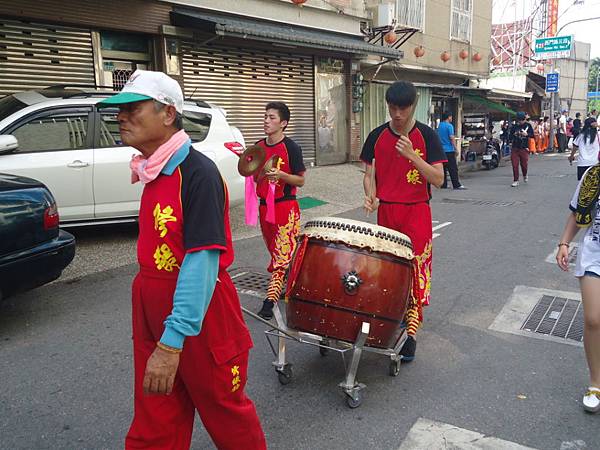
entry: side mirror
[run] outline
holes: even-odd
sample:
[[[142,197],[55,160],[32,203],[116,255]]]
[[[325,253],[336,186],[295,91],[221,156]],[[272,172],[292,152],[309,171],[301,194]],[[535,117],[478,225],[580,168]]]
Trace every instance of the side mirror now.
[[[18,141],[16,137],[12,135],[0,135],[0,154],[12,152],[12,151],[17,149],[18,147]]]

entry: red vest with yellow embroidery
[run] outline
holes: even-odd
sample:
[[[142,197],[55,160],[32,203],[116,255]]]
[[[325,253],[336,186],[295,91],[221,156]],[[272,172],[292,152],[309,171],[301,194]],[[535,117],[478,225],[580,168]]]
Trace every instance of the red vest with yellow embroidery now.
[[[286,137],[277,144],[271,145],[267,144],[266,139],[259,140],[256,144],[260,146],[265,150],[267,160],[275,154],[281,158],[278,168],[282,171],[291,174],[301,174],[306,170],[303,161],[301,148],[290,138]],[[296,195],[297,188],[279,180],[276,185],[275,192],[275,199],[279,199],[285,197],[292,197]],[[269,182],[265,176],[257,185],[257,194],[262,200],[267,198]]]
[[[395,147],[400,136],[394,133],[387,123],[370,132],[363,148],[360,158],[369,165],[375,157],[376,163],[375,171],[376,175],[377,196],[380,200],[388,202],[409,204],[429,201],[431,196],[430,185],[409,160],[398,153]],[[436,132],[429,127],[417,121],[409,135],[414,151],[420,154],[421,158],[430,164],[442,163],[447,161],[446,157]]]
[[[160,174],[156,179],[144,186],[139,213],[139,233],[137,253],[139,265],[145,271],[177,276],[186,252],[213,249],[221,250],[219,268],[224,271],[233,261],[234,256],[229,221],[229,205],[226,187],[216,169],[205,177],[201,175],[206,164],[215,164],[204,156],[192,149],[187,157],[171,175]],[[187,205],[191,211],[184,211]],[[219,177],[216,181],[210,177]],[[223,202],[215,206],[216,201]],[[211,192],[210,187],[216,189]]]

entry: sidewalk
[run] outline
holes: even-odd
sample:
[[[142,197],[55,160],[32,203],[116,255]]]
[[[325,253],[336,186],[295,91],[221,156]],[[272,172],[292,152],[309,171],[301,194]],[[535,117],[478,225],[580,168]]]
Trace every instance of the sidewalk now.
[[[301,218],[302,224],[315,217],[335,215],[362,206],[364,198],[362,182],[364,172],[361,164],[349,163],[338,165],[311,167],[307,168],[305,186],[297,191],[299,201],[307,197],[325,202],[325,204],[301,210]],[[232,231],[234,240],[242,239],[260,235],[260,227],[248,227],[244,222],[244,204],[231,209],[230,215]]]

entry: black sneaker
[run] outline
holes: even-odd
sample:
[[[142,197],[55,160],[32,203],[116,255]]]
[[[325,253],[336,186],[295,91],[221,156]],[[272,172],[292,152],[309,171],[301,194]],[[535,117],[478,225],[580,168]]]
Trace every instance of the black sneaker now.
[[[263,306],[257,314],[262,318],[266,320],[269,320],[273,318],[273,312],[274,302],[266,298],[263,302]]]
[[[416,340],[412,336],[408,336],[408,337],[403,346],[400,352],[401,360],[402,363],[406,362],[410,362],[414,360],[415,356],[416,346]]]

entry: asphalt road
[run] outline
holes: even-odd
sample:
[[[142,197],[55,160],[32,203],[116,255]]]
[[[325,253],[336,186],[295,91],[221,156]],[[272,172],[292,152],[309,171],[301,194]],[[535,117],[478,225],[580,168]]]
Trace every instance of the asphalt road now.
[[[361,408],[349,410],[337,385],[343,378],[343,363],[335,354],[324,358],[312,347],[290,344],[289,357],[294,366],[294,381],[285,387],[279,384],[271,363],[273,358],[265,338],[263,324],[247,319],[256,345],[251,353],[248,390],[259,411],[270,449],[398,449],[417,420],[421,417],[537,449],[600,449],[600,416],[584,414],[579,403],[588,378],[582,347],[488,330],[511,296],[516,285],[579,292],[576,280],[545,261],[557,243],[567,212],[567,203],[576,184],[575,171],[563,158],[553,155],[532,159],[529,184],[512,189],[509,167],[463,175],[468,191],[435,191],[432,205],[434,220],[444,225],[434,243],[432,303],[425,311],[426,322],[418,337],[417,360],[403,366],[398,377],[389,377],[387,359],[370,353],[363,357],[357,379],[367,385]],[[132,371],[130,329],[130,283],[136,268],[131,264],[37,289],[10,299],[0,305],[0,449],[120,449],[132,415]],[[236,241],[236,266],[263,271],[267,260],[261,237]],[[193,449],[213,448],[199,421],[193,439]],[[242,304],[256,310],[261,300],[242,294]],[[363,212],[355,209],[341,215],[365,221]]]

